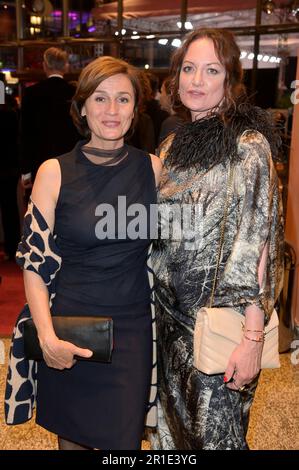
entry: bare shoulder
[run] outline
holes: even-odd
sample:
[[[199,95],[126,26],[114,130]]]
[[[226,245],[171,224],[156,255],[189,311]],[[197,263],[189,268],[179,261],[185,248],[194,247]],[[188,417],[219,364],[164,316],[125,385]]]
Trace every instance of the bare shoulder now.
[[[152,166],[155,175],[156,185],[157,186],[158,186],[160,179],[161,174],[163,166],[160,158],[155,155],[151,154],[150,154]]]
[[[158,156],[151,154],[150,155],[153,168],[156,168],[161,170],[163,165],[162,164],[161,160]]]
[[[38,170],[35,181],[34,185],[40,186],[42,184],[45,189],[48,188],[48,189],[52,188],[54,192],[56,187],[60,187],[61,175],[60,166],[58,160],[53,158],[46,161],[42,163]]]
[[[53,228],[54,220],[54,214],[60,190],[61,178],[60,166],[57,159],[51,159],[46,161],[40,166],[35,179],[32,191],[31,198],[34,203],[43,215],[50,228]]]
[[[55,157],[51,159],[47,160],[41,164],[39,168],[37,173],[37,177],[50,178],[54,178],[60,175],[60,166],[58,161]]]

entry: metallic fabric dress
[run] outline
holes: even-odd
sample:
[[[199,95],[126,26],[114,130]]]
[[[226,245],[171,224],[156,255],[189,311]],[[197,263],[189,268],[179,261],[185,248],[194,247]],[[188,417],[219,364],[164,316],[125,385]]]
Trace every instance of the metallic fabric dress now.
[[[152,263],[155,275],[158,352],[158,383],[159,395],[157,432],[151,435],[152,449],[247,449],[246,434],[250,409],[257,383],[255,379],[247,393],[241,393],[227,389],[223,382],[223,374],[208,376],[193,368],[193,332],[196,315],[199,308],[208,304],[214,275],[227,187],[228,167],[220,163],[207,170],[190,169],[175,171],[168,165],[164,166],[158,200],[160,207],[181,208],[192,205],[193,218],[196,213],[196,207],[200,207],[200,224],[193,219],[193,227],[197,227],[196,245],[190,245],[190,236],[184,232],[188,239],[177,235],[176,218],[170,216],[170,239],[166,239],[164,215],[160,220],[160,237],[154,242]],[[242,132],[237,145],[238,160],[234,165],[233,194],[229,205],[224,242],[214,306],[232,306],[244,314],[246,307],[251,304],[259,306],[265,313],[266,319],[271,313],[281,287],[282,273],[283,235],[282,213],[277,179],[268,142],[262,134],[255,130]],[[258,282],[258,266],[266,241],[268,245],[267,265],[261,289]],[[172,140],[167,139],[162,147],[160,157],[166,159]]]

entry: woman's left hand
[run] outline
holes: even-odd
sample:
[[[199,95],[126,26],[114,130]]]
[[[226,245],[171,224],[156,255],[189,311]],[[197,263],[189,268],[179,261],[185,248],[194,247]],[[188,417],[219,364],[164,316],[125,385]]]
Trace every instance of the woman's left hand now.
[[[224,381],[229,389],[242,391],[242,387],[243,387],[251,383],[258,374],[261,368],[261,361],[263,346],[263,342],[250,340],[243,337],[241,343],[236,347],[231,356],[224,375]]]

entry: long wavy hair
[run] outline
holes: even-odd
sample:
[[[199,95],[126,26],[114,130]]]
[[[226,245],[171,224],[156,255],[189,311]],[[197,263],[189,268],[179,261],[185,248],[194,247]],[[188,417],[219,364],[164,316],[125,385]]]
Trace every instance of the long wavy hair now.
[[[172,81],[171,85],[173,109],[178,113],[191,120],[190,110],[184,106],[179,97],[179,82],[182,65],[190,44],[199,39],[207,38],[213,41],[216,55],[226,71],[224,83],[224,96],[219,105],[212,109],[208,115],[200,119],[185,124],[177,130],[171,144],[165,164],[183,170],[193,167],[200,169],[210,169],[214,164],[233,162],[239,159],[237,148],[238,139],[245,130],[253,130],[262,133],[269,143],[273,159],[277,156],[280,144],[280,140],[270,114],[263,110],[250,104],[243,83],[243,72],[240,59],[240,50],[234,38],[233,34],[226,30],[206,28],[201,28],[188,35],[182,45],[175,53],[172,60]]]
[[[221,116],[224,123],[227,120],[233,109],[236,109],[237,105],[240,101],[246,101],[246,95],[245,88],[243,84],[243,71],[240,59],[240,50],[232,33],[226,30],[209,28],[201,28],[187,35],[181,47],[177,49],[172,58],[171,68],[172,82],[171,86],[172,90],[172,105],[175,112],[184,116],[189,115],[190,120],[190,111],[182,103],[179,96],[179,82],[182,65],[189,47],[195,40],[207,38],[213,41],[215,52],[220,62],[225,69],[224,92],[224,98],[216,113]]]

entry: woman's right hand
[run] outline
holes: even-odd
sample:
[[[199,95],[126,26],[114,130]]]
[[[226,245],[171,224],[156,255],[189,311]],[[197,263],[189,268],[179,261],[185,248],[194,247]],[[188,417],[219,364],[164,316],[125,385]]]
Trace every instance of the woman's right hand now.
[[[87,358],[91,357],[93,353],[91,350],[78,347],[71,343],[63,340],[61,340],[56,336],[44,341],[40,341],[41,346],[45,362],[49,367],[61,370],[65,369],[69,369],[77,362],[74,358],[75,355]]]

